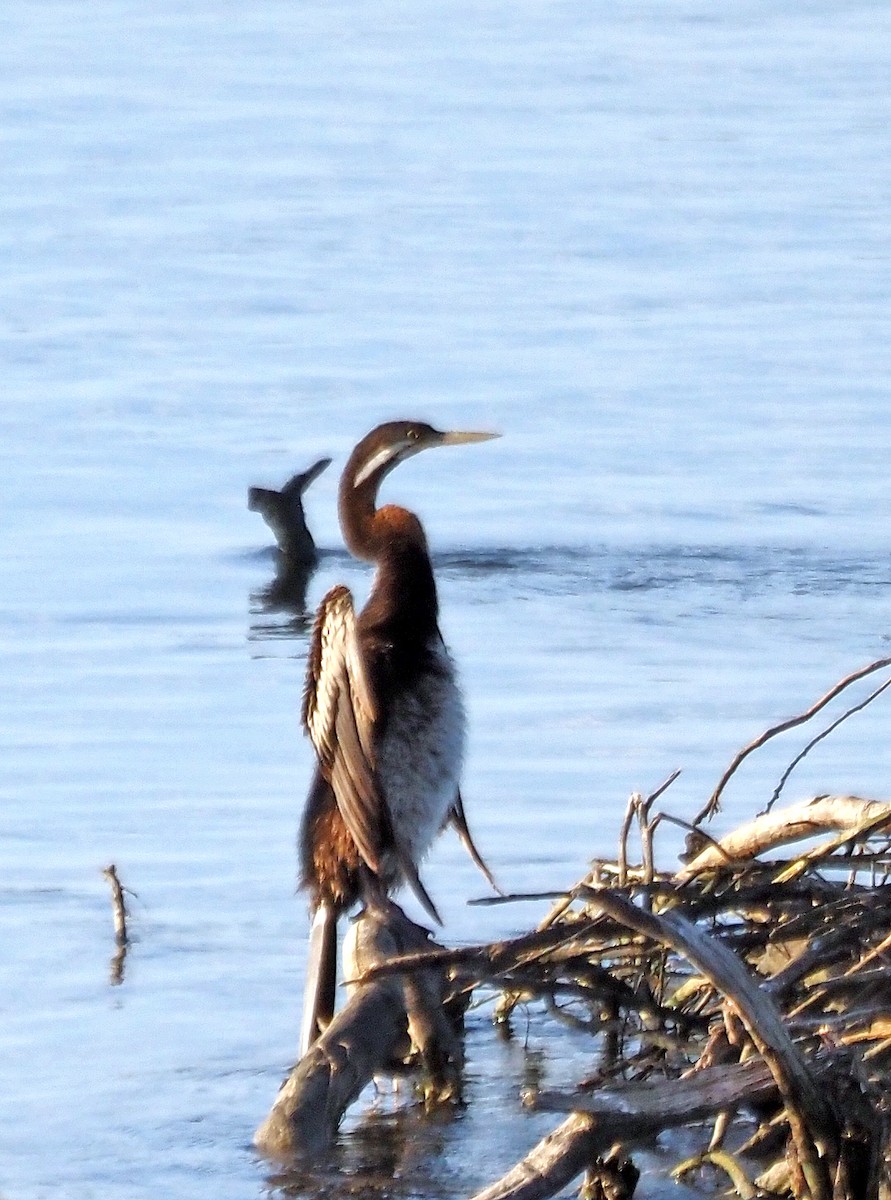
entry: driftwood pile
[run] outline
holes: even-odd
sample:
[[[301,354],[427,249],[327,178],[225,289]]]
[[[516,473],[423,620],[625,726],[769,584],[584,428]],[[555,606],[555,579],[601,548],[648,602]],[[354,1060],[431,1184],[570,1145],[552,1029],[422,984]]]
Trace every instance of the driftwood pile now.
[[[534,1092],[521,1098],[531,1108],[567,1115],[527,1157],[473,1200],[529,1200],[554,1194],[584,1173],[587,1197],[629,1200],[638,1176],[630,1156],[666,1130],[687,1126],[701,1130],[701,1153],[677,1165],[676,1175],[706,1195],[832,1200],[878,1200],[891,1195],[888,1172],[891,1066],[891,803],[831,795],[764,813],[719,841],[691,826],[685,865],[671,873],[655,868],[657,828],[670,818],[654,810],[671,779],[654,796],[632,796],[615,861],[598,861],[532,933],[502,943],[451,950],[436,947],[395,908],[368,916],[366,947],[355,952],[356,985],[351,1001],[288,1081],[256,1140],[260,1149],[275,1155],[318,1153],[333,1139],[342,1112],[372,1074],[394,1059],[411,1060],[408,1029],[434,1095],[453,1098],[460,1088],[460,1002],[479,987],[498,990],[497,1018],[508,1023],[517,1003],[539,998],[545,1014],[590,1030],[597,1071],[570,1093]],[[810,719],[849,684],[891,664],[885,659],[843,680],[807,713],[764,734],[737,756],[701,818],[712,815],[724,784],[744,757],[775,734]],[[358,1010],[378,1004],[370,1023]],[[629,851],[635,828],[641,853]]]

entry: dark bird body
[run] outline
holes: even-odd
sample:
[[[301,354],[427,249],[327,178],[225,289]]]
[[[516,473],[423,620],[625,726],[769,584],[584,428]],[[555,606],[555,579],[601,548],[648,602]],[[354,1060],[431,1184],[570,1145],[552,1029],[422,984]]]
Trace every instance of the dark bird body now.
[[[374,429],[353,451],[340,483],[338,516],[350,552],[377,565],[370,598],[357,615],[349,591],[339,584],[322,600],[316,620],[308,664],[303,720],[319,757],[300,832],[302,884],[309,892],[313,918],[301,1052],[306,1049],[333,1011],[337,916],[359,900],[378,900],[406,881],[435,920],[439,917],[418,876],[418,865],[443,826],[453,822],[478,865],[488,874],[467,831],[459,789],[464,746],[464,709],[455,669],[439,630],[436,586],[423,529],[416,515],[392,504],[377,509],[377,492],[384,477],[402,460],[432,446],[484,440],[496,434],[442,433],[420,422],[392,422]]]

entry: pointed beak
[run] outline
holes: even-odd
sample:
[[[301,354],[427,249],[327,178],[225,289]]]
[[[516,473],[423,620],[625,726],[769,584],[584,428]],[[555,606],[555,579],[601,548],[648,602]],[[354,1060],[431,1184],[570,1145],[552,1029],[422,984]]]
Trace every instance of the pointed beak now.
[[[485,441],[499,438],[502,434],[495,432],[457,431],[450,431],[442,434],[440,445],[446,445],[465,444]]]

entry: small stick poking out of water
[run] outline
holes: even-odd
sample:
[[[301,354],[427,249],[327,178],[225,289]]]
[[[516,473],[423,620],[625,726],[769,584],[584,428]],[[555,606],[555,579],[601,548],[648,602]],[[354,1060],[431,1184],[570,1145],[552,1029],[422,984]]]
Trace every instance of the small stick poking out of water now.
[[[127,914],[122,887],[114,863],[103,869],[103,877],[110,883],[112,894],[112,902],[116,943],[120,947],[126,946],[128,942],[127,925]]]
[[[124,897],[124,890],[121,884],[114,864],[109,864],[103,871],[103,877],[110,883],[112,894],[112,902],[115,932],[116,951],[112,958],[110,966],[110,982],[116,986],[123,982],[124,972],[124,965],[129,944],[129,938],[127,930],[127,913]]]

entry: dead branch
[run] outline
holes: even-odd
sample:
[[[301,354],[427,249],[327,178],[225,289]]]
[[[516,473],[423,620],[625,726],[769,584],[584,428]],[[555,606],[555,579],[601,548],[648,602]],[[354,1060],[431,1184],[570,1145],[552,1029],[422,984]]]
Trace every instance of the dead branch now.
[[[128,941],[127,926],[127,912],[122,887],[114,864],[109,864],[102,872],[104,878],[109,882],[111,889],[114,926],[116,943],[120,947],[125,946]]]
[[[854,796],[820,796],[794,806],[761,815],[706,848],[676,874],[681,883],[703,871],[733,863],[748,861],[767,851],[810,837],[822,830],[831,829],[854,832],[868,824],[877,828],[886,821],[891,827],[891,804],[867,800]]]
[[[112,986],[120,986],[124,980],[124,971],[129,942],[127,926],[127,912],[124,896],[124,890],[121,884],[114,864],[109,864],[102,872],[104,878],[109,882],[111,890],[116,949],[109,963],[109,981]]]
[[[874,672],[891,666],[891,656],[877,660],[853,672],[838,682],[820,699],[805,712],[769,728],[744,747],[734,758],[724,773],[708,802],[696,817],[693,824],[698,825],[704,820],[713,816],[719,809],[721,796],[729,780],[744,760],[752,753],[774,737],[807,722],[850,685]]]
[[[593,1118],[585,1114],[574,1113],[544,1139],[519,1163],[497,1182],[475,1194],[472,1200],[543,1200],[563,1188],[594,1163],[599,1155],[609,1149],[611,1144],[603,1139]]]
[[[664,1077],[636,1082],[603,1083],[594,1091],[578,1091],[568,1094],[550,1091],[530,1093],[524,1097],[526,1107],[538,1111],[586,1113],[597,1118],[599,1127],[608,1131],[608,1135],[623,1142],[646,1140],[664,1130],[707,1119],[724,1110],[757,1102],[763,1103],[778,1096],[776,1083],[766,1062],[754,1057],[744,1063],[730,1063],[714,1067],[705,1067],[678,1079]]]
[[[444,971],[429,970],[394,973],[366,982],[351,982],[348,1003],[290,1073],[278,1094],[270,1113],[254,1135],[254,1145],[266,1155],[280,1159],[315,1159],[332,1145],[344,1113],[376,1073],[401,1071],[413,1046],[427,1072],[427,1095],[440,1100],[456,1097],[461,1063],[461,1044],[447,1015],[450,987]],[[389,902],[384,907],[368,907],[352,925],[344,949],[345,973],[355,980],[379,963],[411,947],[430,946],[429,932],[408,919],[398,906]]]

